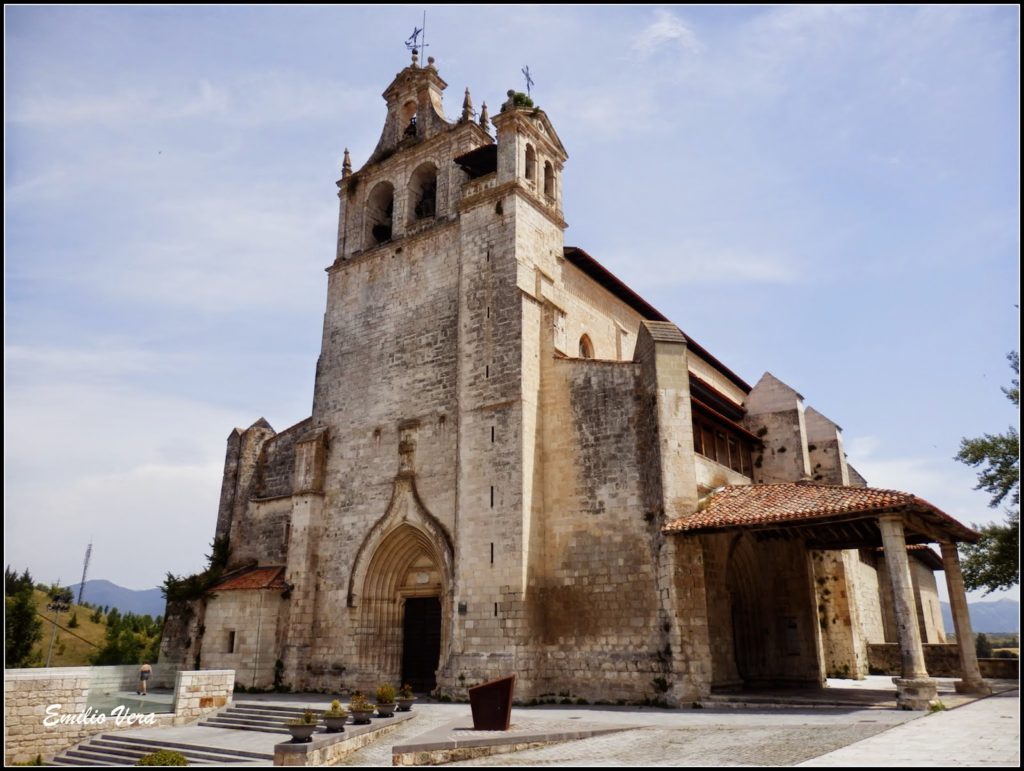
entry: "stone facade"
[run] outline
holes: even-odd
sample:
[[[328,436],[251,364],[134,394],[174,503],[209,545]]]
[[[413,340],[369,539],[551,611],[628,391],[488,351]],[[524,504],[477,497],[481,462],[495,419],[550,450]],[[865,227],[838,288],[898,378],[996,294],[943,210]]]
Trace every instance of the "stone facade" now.
[[[419,677],[441,693],[462,697],[472,684],[516,672],[519,698],[692,702],[711,690],[749,683],[821,683],[828,672],[867,674],[867,644],[882,629],[877,570],[861,564],[857,551],[812,553],[803,541],[764,542],[746,534],[667,537],[664,523],[699,510],[703,498],[720,486],[814,479],[840,485],[865,484],[845,460],[840,429],[770,373],[752,388],[581,250],[564,244],[561,177],[568,155],[544,111],[518,105],[512,93],[493,121],[447,120],[441,103],[445,83],[432,62],[422,68],[414,60],[383,93],[388,111],[380,141],[367,163],[354,173],[347,154],[339,185],[337,258],[329,268],[326,312],[311,417],[278,434],[262,419],[229,435],[216,533],[231,538],[230,570],[282,565],[288,588],[225,592],[169,620],[163,658],[237,668],[245,685],[270,686],[276,671],[292,689],[346,690]],[[243,648],[228,653],[230,632]]]

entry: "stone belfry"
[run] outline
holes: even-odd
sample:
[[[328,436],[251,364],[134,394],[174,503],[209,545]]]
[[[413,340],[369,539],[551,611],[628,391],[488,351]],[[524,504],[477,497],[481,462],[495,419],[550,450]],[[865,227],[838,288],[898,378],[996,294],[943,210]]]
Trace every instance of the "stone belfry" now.
[[[466,88],[459,119],[448,119],[443,104],[444,83],[431,57],[423,68],[415,56],[383,92],[387,113],[378,143],[364,165],[355,171],[347,151],[338,183],[340,207],[336,259],[328,271],[328,294],[311,421],[326,443],[323,496],[309,504],[307,531],[293,528],[287,575],[293,588],[290,605],[304,620],[288,625],[285,665],[298,681],[309,677],[307,666],[342,666],[353,679],[409,676],[429,685],[455,685],[467,669],[485,677],[507,670],[494,656],[526,659],[530,636],[523,611],[529,578],[539,556],[532,485],[523,467],[535,454],[539,384],[535,367],[524,372],[523,359],[532,357],[541,318],[523,290],[535,291],[535,265],[552,275],[563,250],[560,174],[567,155],[544,112],[518,103],[513,92],[493,120],[484,105],[478,118]],[[413,652],[407,625],[427,630],[427,654]],[[298,544],[303,533],[314,533],[319,547]]]

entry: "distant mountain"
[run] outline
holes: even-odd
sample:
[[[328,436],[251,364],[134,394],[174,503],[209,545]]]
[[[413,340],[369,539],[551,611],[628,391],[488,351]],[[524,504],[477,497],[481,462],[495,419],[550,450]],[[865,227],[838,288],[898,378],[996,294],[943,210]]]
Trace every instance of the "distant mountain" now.
[[[83,602],[116,608],[121,612],[130,612],[140,615],[148,614],[154,617],[165,614],[165,601],[159,588],[144,590],[130,590],[103,579],[93,579],[85,582],[85,588],[82,598]],[[76,584],[71,587],[76,603],[81,584]]]
[[[972,628],[975,633],[1019,633],[1019,602],[1011,599],[1002,599],[997,601],[970,603],[968,605]],[[951,633],[955,632],[950,606],[947,602],[941,602],[944,625],[946,630]]]

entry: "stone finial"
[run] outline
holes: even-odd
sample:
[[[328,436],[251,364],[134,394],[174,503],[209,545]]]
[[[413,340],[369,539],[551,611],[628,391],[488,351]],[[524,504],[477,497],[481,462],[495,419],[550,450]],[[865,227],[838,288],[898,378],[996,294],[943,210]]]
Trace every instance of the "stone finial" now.
[[[473,114],[473,107],[469,89],[468,86],[465,90],[465,94],[462,109],[461,122],[468,122],[472,120]]]
[[[432,69],[436,70],[435,63],[435,59],[432,55],[427,58],[428,68]]]
[[[514,107],[514,98],[516,92],[512,89],[507,90],[507,100],[503,107]]]
[[[418,49],[414,47],[411,50],[411,66],[415,68],[419,67]]]
[[[349,150],[345,148],[342,169],[342,178],[346,178],[352,174],[352,168]]]
[[[480,115],[479,124],[484,131],[489,133],[490,130],[488,109],[485,101],[483,102]]]

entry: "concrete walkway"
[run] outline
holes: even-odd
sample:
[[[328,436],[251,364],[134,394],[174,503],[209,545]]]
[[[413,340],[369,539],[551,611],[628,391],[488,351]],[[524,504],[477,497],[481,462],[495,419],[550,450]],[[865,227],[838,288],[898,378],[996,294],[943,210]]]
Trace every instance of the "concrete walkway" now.
[[[1020,767],[1020,698],[1019,689],[994,695],[951,710],[930,714],[798,765],[828,767],[981,766],[1001,766]]]

